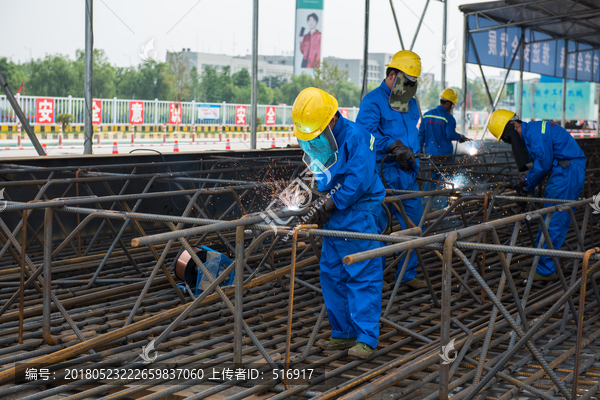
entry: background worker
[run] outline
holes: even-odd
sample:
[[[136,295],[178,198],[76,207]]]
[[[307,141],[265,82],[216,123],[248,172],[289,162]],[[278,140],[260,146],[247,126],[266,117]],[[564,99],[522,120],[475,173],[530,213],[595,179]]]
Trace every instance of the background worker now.
[[[417,90],[417,80],[421,72],[421,61],[418,55],[411,51],[403,50],[396,53],[387,65],[386,76],[379,87],[367,94],[362,101],[356,121],[374,136],[376,152],[376,170],[383,177],[388,187],[393,189],[420,190],[416,180],[419,170],[419,161],[414,154],[420,152],[417,124],[420,116],[418,106],[414,97]],[[425,288],[427,283],[415,277],[418,260],[413,250],[401,282],[413,288]],[[419,224],[423,211],[423,205],[420,197],[402,201],[406,214],[415,226]],[[407,228],[401,213],[392,206],[392,210],[403,230]],[[404,263],[404,257],[397,266],[396,280]]]
[[[445,155],[452,155],[454,151],[452,141],[457,141],[460,143],[472,141],[464,135],[456,132],[456,121],[452,114],[458,98],[456,91],[450,88],[446,88],[440,94],[440,105],[424,114],[419,129],[419,142],[421,147],[425,153],[436,156]],[[444,195],[438,198],[438,206],[444,208],[447,206],[448,200]],[[432,180],[447,180],[436,171],[432,175]],[[433,182],[430,186],[430,190],[437,190],[438,185]],[[445,160],[450,161],[449,157]]]
[[[322,225],[325,229],[378,234],[383,232],[387,221],[382,205],[385,189],[375,170],[374,139],[358,125],[342,117],[338,110],[338,103],[334,97],[317,88],[307,88],[300,93],[293,104],[292,115],[294,126],[293,130],[304,153],[304,161],[315,175],[319,191],[327,193],[312,204],[311,216],[304,223]],[[379,333],[379,320],[381,311],[384,256],[352,265],[345,265],[342,261],[346,255],[379,248],[381,242],[328,237],[324,237],[320,262],[320,274],[321,286],[331,326],[331,341],[320,340],[317,344],[325,350],[350,348],[349,355],[360,358],[368,358],[377,346]]]
[[[550,175],[545,190],[544,197],[558,199],[577,200],[583,188],[586,163],[586,159],[580,147],[569,133],[559,125],[548,121],[522,122],[514,112],[507,110],[499,109],[493,113],[488,124],[489,131],[499,140],[511,144],[519,171],[526,171],[528,162],[533,162],[533,168],[526,174],[514,179],[511,185],[513,189],[520,189],[531,193],[549,172]],[[558,249],[562,246],[571,223],[568,211],[553,212],[548,230],[554,248]],[[553,281],[557,279],[556,270],[551,257],[540,257],[533,280]],[[541,237],[541,229],[537,234],[536,247]],[[522,277],[528,278],[529,271],[522,271]],[[545,203],[543,207],[549,207],[557,203]],[[547,248],[546,242],[543,248]]]

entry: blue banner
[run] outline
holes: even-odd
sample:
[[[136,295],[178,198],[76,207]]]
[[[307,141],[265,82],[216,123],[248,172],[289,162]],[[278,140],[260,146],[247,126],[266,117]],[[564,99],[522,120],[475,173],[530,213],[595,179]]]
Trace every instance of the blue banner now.
[[[569,52],[579,50],[579,52],[568,54],[565,61],[565,40],[553,40],[549,35],[529,29],[525,29],[524,34],[525,43],[524,54],[524,71],[562,78],[566,60],[567,65],[567,78],[582,81],[600,82],[600,50],[580,51],[592,48],[588,45],[569,40]],[[512,66],[512,70],[519,70],[521,62],[519,44],[522,29],[517,27],[508,27],[472,33],[467,50],[467,62],[476,64],[479,57],[480,64],[484,65],[508,69],[514,53],[518,51]],[[469,29],[483,28],[497,26],[494,21],[472,15],[468,17]]]

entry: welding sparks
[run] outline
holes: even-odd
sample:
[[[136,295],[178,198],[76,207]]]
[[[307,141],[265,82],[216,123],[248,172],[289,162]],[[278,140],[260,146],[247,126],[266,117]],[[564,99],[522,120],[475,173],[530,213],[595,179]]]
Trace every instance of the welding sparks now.
[[[471,146],[468,150],[468,153],[473,156],[477,154],[477,148],[476,150],[475,146]]]

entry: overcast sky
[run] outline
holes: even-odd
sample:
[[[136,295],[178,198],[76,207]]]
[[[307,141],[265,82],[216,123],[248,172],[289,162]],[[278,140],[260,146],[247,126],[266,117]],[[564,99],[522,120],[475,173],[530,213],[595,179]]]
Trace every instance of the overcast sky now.
[[[110,61],[119,66],[137,65],[142,61],[138,54],[142,52],[142,46],[154,38],[154,48],[158,51],[157,59],[164,60],[166,51],[179,51],[183,48],[213,53],[243,55],[250,53],[252,33],[252,0],[94,0],[94,46],[105,51]],[[5,17],[0,25],[0,56],[9,58],[16,62],[29,62],[30,56],[36,59],[48,54],[60,53],[74,58],[76,49],[84,49],[84,0],[0,0],[0,13]],[[364,0],[324,0],[322,55],[346,58],[361,58],[364,38]],[[259,55],[292,54],[294,43],[295,0],[260,0],[259,23]],[[413,50],[423,58],[423,72],[432,72],[440,79],[442,45],[441,41],[443,3],[433,0],[429,6]],[[388,0],[371,0],[369,51],[393,53],[401,49]],[[458,56],[455,61],[447,64],[447,79],[451,85],[461,86],[462,33],[463,17],[458,5],[482,1],[449,0],[447,41],[455,43]],[[410,45],[426,0],[394,0],[405,45]],[[478,73],[477,67],[469,65],[469,74]],[[491,75],[498,75],[499,70],[489,68]]]

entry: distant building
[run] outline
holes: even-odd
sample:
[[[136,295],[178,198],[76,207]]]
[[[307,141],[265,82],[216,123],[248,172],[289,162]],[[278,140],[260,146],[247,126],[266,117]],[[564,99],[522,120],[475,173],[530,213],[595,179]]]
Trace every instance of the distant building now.
[[[349,80],[357,86],[362,87],[363,75],[363,59],[344,59],[333,57],[325,57],[324,60],[337,65],[339,69],[347,72]],[[383,53],[369,53],[367,79],[367,83],[380,83],[385,77],[386,65],[390,60],[393,54]]]
[[[250,55],[242,57],[189,51],[189,49],[183,49],[182,54],[188,58],[192,66],[196,67],[199,73],[207,66],[215,68],[218,71],[222,71],[224,66],[230,66],[231,75],[245,68],[250,72],[252,67],[252,59]],[[258,79],[262,80],[269,77],[279,77],[285,80],[289,81],[293,73],[293,57],[289,56],[258,56]]]

